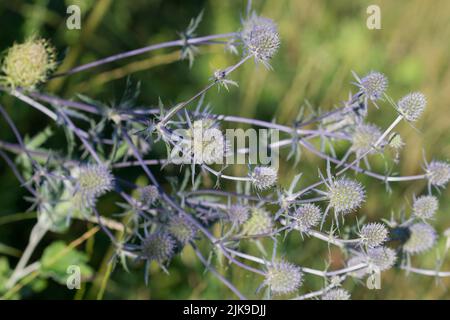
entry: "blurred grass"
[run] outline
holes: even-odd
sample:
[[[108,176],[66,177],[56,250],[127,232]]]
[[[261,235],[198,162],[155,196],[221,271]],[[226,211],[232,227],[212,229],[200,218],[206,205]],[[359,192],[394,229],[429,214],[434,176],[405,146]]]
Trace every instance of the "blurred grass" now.
[[[356,88],[350,84],[352,70],[361,75],[373,69],[385,73],[390,81],[389,94],[396,99],[410,91],[419,90],[425,93],[429,101],[426,113],[417,125],[420,133],[403,123],[398,129],[408,145],[401,154],[399,171],[403,176],[421,173],[423,150],[430,161],[431,154],[443,160],[450,157],[450,112],[450,45],[450,2],[445,0],[429,1],[368,1],[294,0],[254,1],[255,10],[278,22],[283,46],[272,62],[274,70],[270,72],[249,62],[231,76],[240,86],[229,93],[212,90],[206,97],[216,112],[270,120],[275,117],[279,123],[290,124],[306,100],[314,106],[327,110],[346,99],[349,91]],[[0,51],[34,33],[49,37],[65,58],[60,68],[64,69],[116,53],[175,38],[201,9],[205,7],[205,16],[197,34],[223,33],[238,30],[245,5],[240,1],[192,1],[134,0],[64,1],[48,0],[30,1],[1,1],[0,8],[0,25],[2,32]],[[156,105],[159,96],[168,105],[188,98],[206,83],[214,70],[236,63],[237,58],[216,47],[203,47],[191,71],[186,62],[178,62],[174,50],[164,50],[115,63],[48,83],[46,89],[64,97],[70,97],[79,92],[108,102],[119,97],[124,87],[126,75],[132,74],[133,79],[142,81],[142,92],[139,102],[144,105]],[[133,268],[129,274],[117,267],[105,287],[104,298],[164,299],[199,298],[234,298],[230,291],[204,270],[192,250],[186,249],[171,265],[171,275],[167,276],[156,266],[152,267],[149,287],[144,287],[143,268]],[[351,289],[353,298],[450,299],[448,279],[437,285],[434,278],[389,271],[383,274],[381,290],[371,291],[350,281],[344,287]],[[425,183],[395,184],[391,195],[384,192],[384,184],[361,177],[370,197],[357,216],[366,216],[370,220],[380,219],[409,206],[412,195],[423,192]],[[318,241],[291,236],[281,249],[292,262],[321,269],[330,252],[333,259],[332,268],[341,266],[342,258],[339,252]],[[0,218],[25,210],[28,205],[21,200],[24,194],[11,172],[0,161]],[[75,298],[97,298],[106,269],[105,264],[110,254],[109,241],[104,235],[98,234],[87,249],[91,254],[91,264],[97,267],[98,273],[86,290],[77,293]],[[10,98],[2,96],[0,100],[12,117],[22,133],[30,135],[42,130],[48,120]],[[300,164],[282,163],[280,183],[286,186],[293,175],[304,172],[302,183],[317,181],[316,168],[325,164],[312,154],[304,153]],[[0,242],[15,248],[24,248],[31,225],[28,220],[0,226]],[[245,294],[252,295],[262,279],[224,264],[218,267]],[[83,13],[81,31],[70,31],[65,28],[65,5],[79,3]],[[450,226],[450,193],[446,189],[440,199],[440,210],[434,224],[440,233]],[[366,7],[371,4],[379,4],[382,16],[382,30],[368,30],[366,26]],[[25,298],[73,298],[74,293],[51,283],[45,291]],[[370,120],[386,128],[396,113],[385,104],[381,110],[371,110]],[[51,234],[47,241],[62,238],[69,242],[87,228],[85,224],[77,222],[66,235]],[[433,268],[436,251],[412,259],[415,266]],[[322,279],[307,277],[304,290],[321,288]],[[0,136],[2,140],[15,141],[1,121]],[[376,161],[373,169],[383,171],[383,161]],[[442,269],[450,270],[450,262],[446,261]],[[441,251],[446,240],[441,238],[439,245]],[[235,174],[245,174],[239,167]],[[114,208],[112,201],[104,208]]]

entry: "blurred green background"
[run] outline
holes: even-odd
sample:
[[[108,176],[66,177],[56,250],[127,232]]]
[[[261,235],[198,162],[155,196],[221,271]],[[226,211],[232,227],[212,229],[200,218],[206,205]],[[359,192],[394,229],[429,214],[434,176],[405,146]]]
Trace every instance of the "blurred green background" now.
[[[290,125],[305,99],[313,106],[328,110],[347,98],[350,90],[356,91],[352,84],[352,70],[361,76],[373,69],[385,73],[390,81],[388,92],[395,100],[410,91],[421,90],[427,95],[428,103],[426,113],[417,124],[420,133],[403,123],[398,130],[408,144],[402,151],[398,172],[404,176],[422,173],[422,151],[428,158],[448,159],[450,155],[450,67],[450,1],[397,1],[257,0],[252,2],[255,11],[278,22],[282,41],[281,49],[272,62],[273,72],[248,62],[230,77],[239,83],[239,88],[232,88],[230,92],[211,90],[206,97],[216,113],[270,120],[275,116],[279,123]],[[198,35],[232,32],[239,29],[246,5],[243,1],[91,0],[64,0],[9,1],[1,0],[0,5],[0,50],[4,50],[15,41],[19,42],[34,34],[49,38],[64,58],[60,71],[103,57],[155,43],[177,39],[177,32],[184,30],[190,19],[204,9],[204,18],[198,30]],[[215,70],[236,63],[239,58],[223,50],[221,46],[202,47],[191,70],[186,61],[180,61],[177,48],[157,51],[49,82],[43,89],[69,99],[79,92],[99,100],[112,101],[120,97],[128,75],[142,82],[140,105],[156,105],[159,97],[168,105],[187,99],[205,84]],[[170,277],[156,267],[152,267],[149,287],[144,286],[142,265],[132,266],[129,274],[118,266],[109,279],[102,298],[135,299],[212,299],[235,298],[231,292],[204,269],[191,250],[187,249],[171,263]],[[369,290],[349,279],[343,286],[351,291],[353,299],[449,299],[449,279],[437,283],[433,277],[408,275],[398,269],[382,273],[382,290]],[[10,222],[10,218],[26,210],[29,205],[22,199],[25,194],[8,167],[0,161],[0,244],[20,250],[24,248],[34,221],[30,219]],[[49,280],[36,292],[26,288],[21,293],[24,298],[94,299],[98,297],[112,251],[106,235],[98,233],[80,247],[88,256],[95,273],[82,290],[72,291]],[[425,192],[425,181],[392,185],[394,191],[388,195],[383,184],[360,176],[370,197],[357,216],[367,216],[368,220],[379,220],[410,206],[412,195]],[[342,267],[342,254],[319,241],[292,236],[280,248],[291,262],[323,270],[328,254],[333,258],[331,268]],[[48,124],[47,118],[2,93],[0,100],[23,135],[33,136]],[[280,185],[288,186],[293,175],[305,172],[302,183],[317,181],[317,168],[324,168],[323,161],[305,151],[297,167],[291,162],[281,163]],[[262,279],[235,268],[217,267],[245,294],[253,296]],[[85,222],[76,222],[66,234],[49,234],[36,252],[37,258],[45,245],[60,239],[68,243],[81,235],[88,228]],[[450,191],[444,190],[440,198],[440,209],[434,224],[440,234],[450,226]],[[80,4],[82,11],[82,30],[67,30],[65,26],[66,8],[68,4]],[[369,119],[385,129],[395,117],[395,111],[385,103],[380,110],[371,109]],[[366,7],[375,3],[381,7],[382,30],[369,30],[366,26]],[[437,250],[413,258],[413,266],[433,269]],[[303,287],[304,292],[321,288],[322,280],[308,275]],[[0,124],[0,139],[14,142],[13,136],[2,120]],[[2,250],[0,255],[8,256],[11,265],[15,264],[18,251]],[[115,198],[101,204],[105,212],[113,212]],[[446,239],[441,235],[437,248],[442,252]],[[383,171],[382,161],[375,161],[374,170]],[[450,271],[450,258],[441,269]],[[177,171],[169,168],[166,173],[176,175]],[[235,174],[246,174],[237,167]],[[250,252],[257,252],[249,246]]]

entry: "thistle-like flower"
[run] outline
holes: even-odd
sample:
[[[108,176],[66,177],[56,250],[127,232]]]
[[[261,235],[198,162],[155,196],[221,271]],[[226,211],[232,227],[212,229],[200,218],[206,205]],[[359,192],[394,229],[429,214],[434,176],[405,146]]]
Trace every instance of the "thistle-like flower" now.
[[[266,167],[258,166],[260,167],[255,167],[251,175],[251,180],[256,189],[263,190],[264,190],[269,188],[276,184],[277,178],[277,171],[275,168],[271,167]]]
[[[446,185],[450,179],[450,164],[446,162],[442,161],[431,161],[427,166],[426,170],[426,174],[429,182],[432,185],[438,187],[442,187]]]
[[[369,248],[373,248],[378,246],[382,244],[387,240],[388,234],[388,230],[383,224],[379,223],[368,223],[361,228],[359,235],[362,242],[365,245]]]
[[[361,205],[365,199],[365,192],[361,184],[357,181],[346,178],[341,178],[332,181],[328,186],[327,196],[329,200],[329,206],[333,208],[336,213],[348,214],[361,206]]]
[[[416,223],[408,227],[409,232],[409,236],[408,240],[404,243],[403,247],[404,251],[410,254],[416,254],[424,252],[432,248],[436,241],[437,237],[435,229],[427,223]]]
[[[247,221],[249,217],[249,208],[243,205],[235,204],[237,205],[233,205],[228,209],[227,214],[228,212],[228,217],[233,224],[237,225],[241,225]]]
[[[363,78],[359,80],[357,84],[363,94],[371,101],[375,101],[381,98],[386,90],[388,86],[388,79],[384,74],[377,72],[372,71]]]
[[[403,116],[406,120],[413,122],[418,120],[423,112],[426,106],[427,102],[426,97],[422,93],[418,92],[414,92],[407,95],[400,99],[398,103],[398,110]]]
[[[169,223],[167,227],[168,232],[177,240],[184,245],[188,243],[189,241],[193,240],[196,234],[196,229],[194,225],[188,221],[183,217],[179,215],[171,217]]]
[[[390,248],[381,246],[374,248],[369,248],[367,251],[367,262],[369,266],[369,270],[376,270],[383,271],[391,268],[395,264],[397,257],[395,251]]]
[[[351,151],[355,152],[357,157],[359,157],[365,154],[370,151],[372,154],[375,150],[373,147],[381,135],[381,131],[377,126],[370,124],[361,124],[356,126],[352,135],[352,145],[350,149]]]
[[[424,195],[414,200],[413,209],[413,215],[414,215],[419,218],[424,219],[428,219],[432,218],[437,210],[439,205],[438,200],[435,196],[429,195]]]
[[[350,300],[350,294],[347,290],[339,288],[335,289],[332,289],[323,294],[321,298],[323,300]]]
[[[162,232],[156,232],[151,234],[146,238],[143,241],[141,245],[141,257],[149,261],[155,261],[162,264],[171,258],[174,252],[175,246],[175,242],[173,238],[169,234]]]
[[[4,74],[3,78],[7,85],[14,87],[20,87],[28,89],[32,89],[38,84],[46,81],[49,73],[56,68],[56,55],[55,50],[46,39],[41,39],[31,38],[20,44],[15,44],[7,50],[6,54],[2,62],[2,71]]]
[[[290,215],[288,223],[292,225],[293,228],[302,232],[307,232],[313,227],[318,225],[321,220],[322,216],[322,210],[317,205],[310,203],[306,203],[308,204],[303,204],[298,207],[293,214]]]
[[[269,287],[272,292],[276,294],[285,294],[290,293],[298,289],[302,282],[303,275],[300,268],[291,263],[281,260],[282,261],[275,262],[271,264],[267,267],[266,276],[264,284]]]
[[[147,207],[155,203],[159,196],[159,192],[157,187],[153,185],[148,185],[148,186],[140,188],[139,189],[139,199],[142,204],[143,205]]]
[[[79,168],[76,187],[77,192],[76,196],[80,196],[81,204],[82,206],[88,208],[95,205],[97,198],[109,191],[113,188],[114,177],[106,166],[102,165],[93,165],[89,164]]]
[[[258,16],[254,14],[243,23],[243,29],[241,33],[241,37],[246,53],[253,56],[257,62],[263,63],[266,67],[270,67],[269,62],[271,58],[275,55],[280,45],[280,37],[275,23],[270,19]]]
[[[251,236],[251,235],[255,235],[266,234],[272,232],[273,224],[273,220],[269,212],[262,208],[253,208],[249,211],[251,211],[251,217],[244,223],[243,228],[243,234]]]

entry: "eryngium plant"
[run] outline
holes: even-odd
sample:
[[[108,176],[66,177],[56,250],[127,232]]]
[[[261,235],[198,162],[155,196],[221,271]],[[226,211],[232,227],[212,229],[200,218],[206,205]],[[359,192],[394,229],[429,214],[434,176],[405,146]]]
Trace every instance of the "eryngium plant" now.
[[[194,251],[205,268],[241,299],[249,298],[240,291],[241,284],[233,284],[215,267],[228,265],[256,275],[258,282],[245,284],[255,287],[251,299],[276,297],[304,299],[348,300],[351,296],[347,278],[363,279],[393,268],[428,276],[443,277],[450,276],[450,272],[439,270],[440,264],[429,270],[412,265],[410,257],[433,249],[439,236],[432,226],[433,218],[440,214],[438,207],[439,190],[445,187],[450,179],[450,163],[440,160],[424,161],[422,173],[414,176],[393,175],[401,149],[407,147],[395,128],[402,121],[414,126],[426,110],[426,96],[419,92],[409,93],[397,100],[388,95],[388,79],[382,72],[372,71],[361,77],[354,73],[356,91],[343,105],[323,114],[307,114],[293,125],[214,113],[214,100],[204,108],[205,93],[214,87],[238,90],[238,84],[230,78],[234,71],[253,61],[268,68],[282,45],[277,25],[273,20],[248,12],[240,30],[230,33],[196,37],[195,33],[202,16],[193,19],[179,40],[158,44],[109,57],[57,74],[53,78],[70,75],[127,57],[169,46],[181,46],[181,58],[192,64],[201,45],[222,45],[238,55],[235,64],[211,71],[209,83],[187,100],[166,107],[160,100],[157,107],[140,107],[134,102],[140,91],[129,83],[124,99],[113,105],[83,97],[81,102],[42,91],[39,85],[49,80],[49,73],[56,68],[55,51],[46,39],[32,38],[21,44],[13,44],[2,57],[0,89],[47,116],[56,129],[63,128],[68,138],[68,150],[51,150],[43,143],[38,150],[24,140],[4,109],[0,106],[1,114],[16,137],[16,142],[0,143],[0,154],[30,194],[27,198],[38,212],[38,218],[23,255],[9,276],[3,293],[6,298],[14,296],[15,285],[41,264],[30,262],[31,254],[48,231],[65,232],[73,219],[82,219],[98,225],[92,232],[102,230],[109,238],[115,249],[115,258],[110,263],[120,261],[129,272],[144,267],[147,282],[150,266],[161,268],[170,275],[171,262],[187,248]],[[247,123],[256,127],[277,130],[286,137],[284,141],[266,146],[270,150],[291,146],[292,150],[280,166],[292,165],[291,156],[305,149],[319,157],[317,180],[310,184],[303,183],[301,177],[303,166],[295,167],[298,173],[289,183],[280,182],[278,167],[264,163],[247,163],[249,171],[241,176],[231,176],[230,163],[221,163],[225,156],[249,152],[249,148],[233,150],[226,139],[217,134],[225,122],[235,124]],[[389,185],[396,183],[414,183],[423,179],[429,187],[405,205],[400,214],[390,217],[382,211],[376,219],[366,217],[363,210],[367,198],[379,201],[367,181],[361,182],[363,176]],[[318,241],[342,251],[343,261],[324,261],[321,268],[315,269],[283,251],[283,243],[298,233],[297,241]],[[386,108],[392,108],[399,114],[386,129],[366,121],[368,113],[382,114]],[[385,173],[372,171],[370,161],[382,155],[388,164]],[[155,171],[164,170],[173,165],[180,174],[167,180],[156,178]],[[114,194],[120,199],[115,209],[99,207],[103,198]],[[312,290],[302,285],[310,276],[323,279],[323,287]],[[147,181],[131,180],[128,171],[137,165]],[[171,161],[174,151],[184,152],[182,159],[190,162],[177,164]],[[162,146],[167,149],[167,158],[155,158],[154,150]],[[29,165],[19,167],[10,158],[13,154]],[[339,144],[348,148],[341,157],[334,147]],[[209,188],[207,183],[212,177],[217,180],[216,188]],[[224,180],[232,183],[232,190],[222,188]]]

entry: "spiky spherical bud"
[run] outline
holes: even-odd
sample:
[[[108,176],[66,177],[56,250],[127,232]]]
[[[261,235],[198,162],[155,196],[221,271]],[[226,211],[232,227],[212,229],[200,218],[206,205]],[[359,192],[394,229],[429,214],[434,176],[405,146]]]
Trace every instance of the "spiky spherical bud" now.
[[[425,195],[423,196],[418,197],[420,198],[415,199],[413,206],[413,214],[417,217],[424,219],[429,219],[433,217],[435,213],[438,209],[438,204],[439,206],[438,200],[435,196],[429,195]]]
[[[390,248],[380,246],[382,247],[369,248],[367,252],[367,261],[369,265],[369,269],[375,269],[381,271],[389,269],[395,264],[397,258],[396,254],[394,250]]]
[[[32,89],[38,84],[46,81],[48,75],[56,66],[55,58],[56,56],[54,48],[44,39],[29,38],[30,39],[21,44],[15,44],[10,48],[7,51],[2,63],[2,70],[7,84],[13,87],[22,87],[28,89]]]
[[[328,291],[324,294],[322,296],[322,300],[350,300],[350,295],[348,291],[344,289],[339,288],[337,289],[332,289]]]
[[[428,164],[428,165],[426,169],[426,173],[429,183],[437,187],[442,187],[446,185],[450,179],[450,164],[446,162],[442,161],[433,161]]]
[[[361,184],[357,181],[346,178],[340,178],[335,180],[330,183],[328,193],[327,191],[327,196],[329,200],[329,204],[335,211],[337,213],[347,214],[351,212],[360,207],[362,203],[365,199],[365,192]]]
[[[106,166],[102,165],[93,165],[89,164],[79,168],[79,171],[77,179],[77,193],[81,196],[81,200],[83,205],[88,207],[94,205],[97,198],[109,191],[113,188],[114,177]]]
[[[412,254],[416,254],[424,252],[430,249],[434,246],[437,237],[436,232],[433,227],[428,224],[424,223],[416,223],[408,227],[410,234],[408,240],[404,243],[403,248],[405,252]]]
[[[194,238],[196,234],[196,229],[194,225],[181,216],[177,215],[172,217],[171,217],[167,228],[168,232],[177,240],[182,244],[186,244]]]
[[[244,22],[241,37],[247,54],[253,55],[257,61],[261,62],[267,65],[269,60],[275,55],[280,45],[280,37],[278,33],[276,24],[270,19],[258,16],[254,14]]]
[[[302,232],[307,232],[311,228],[319,224],[321,220],[322,216],[322,210],[316,205],[311,203],[307,203],[299,206],[291,216],[290,215],[289,223],[293,228]]]
[[[401,149],[402,149],[405,144],[401,136],[397,133],[392,133],[389,142],[388,146],[397,151]]]
[[[244,223],[243,228],[243,234],[251,236],[252,235],[268,234],[268,233],[272,232],[273,224],[273,220],[269,212],[268,212],[262,208],[251,208],[251,217]]]
[[[380,245],[386,241],[388,236],[388,230],[383,224],[379,223],[368,223],[361,228],[359,235],[363,244],[370,248],[376,247]]]
[[[139,199],[143,206],[149,206],[153,204],[157,200],[159,196],[159,192],[157,187],[153,185],[148,185],[148,186],[140,188],[139,189]]]
[[[425,108],[427,103],[426,97],[422,93],[418,92],[414,92],[407,95],[400,99],[398,103],[398,109],[405,119],[409,121],[416,121],[419,119]]]
[[[352,143],[351,150],[356,153],[357,157],[359,157],[365,154],[370,151],[372,154],[375,150],[373,147],[381,135],[381,131],[377,126],[370,124],[361,124],[356,126],[352,135]]]
[[[240,225],[244,223],[248,220],[249,216],[249,208],[245,206],[236,204],[238,205],[233,205],[229,208],[228,212],[228,216],[230,220],[233,224]]]
[[[373,101],[380,99],[383,95],[387,88],[388,84],[388,79],[384,74],[377,72],[372,71],[361,79],[360,83],[358,84],[361,90],[367,98]]]
[[[277,171],[275,168],[268,166],[270,167],[266,167],[258,166],[260,167],[255,167],[251,175],[251,179],[253,184],[257,189],[262,190],[267,189],[271,187],[276,183],[277,179]]]
[[[300,268],[291,263],[282,260],[271,264],[267,268],[266,277],[264,282],[270,289],[273,293],[278,294],[283,294],[290,293],[298,289],[301,285],[303,276]]]
[[[162,232],[151,233],[142,243],[141,248],[141,254],[142,258],[152,261],[153,260],[161,264],[165,262],[171,258],[174,252],[175,245],[175,241],[169,234]]]

